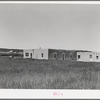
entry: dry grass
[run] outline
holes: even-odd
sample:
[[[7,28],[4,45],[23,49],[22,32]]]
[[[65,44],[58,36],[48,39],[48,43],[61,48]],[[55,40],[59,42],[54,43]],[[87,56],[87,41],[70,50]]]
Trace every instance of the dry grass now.
[[[58,61],[52,61],[40,60],[24,59],[4,58],[0,58],[0,86],[1,90],[3,88],[13,89],[12,88],[16,89],[20,88],[18,89],[100,89],[100,63],[88,63],[82,62]]]

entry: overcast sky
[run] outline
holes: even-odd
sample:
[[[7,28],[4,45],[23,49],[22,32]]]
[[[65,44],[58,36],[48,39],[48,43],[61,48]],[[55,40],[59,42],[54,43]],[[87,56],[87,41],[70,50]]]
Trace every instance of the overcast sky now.
[[[73,4],[25,4],[0,4],[0,48],[20,48],[24,49],[39,48],[39,47],[44,48],[49,48],[66,49],[87,50],[100,51],[100,5],[83,5],[77,4],[79,5]]]

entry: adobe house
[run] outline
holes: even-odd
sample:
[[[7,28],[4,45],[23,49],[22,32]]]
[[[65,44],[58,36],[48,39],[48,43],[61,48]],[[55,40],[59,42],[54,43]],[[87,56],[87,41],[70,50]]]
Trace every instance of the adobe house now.
[[[76,60],[76,51],[74,50],[69,50],[55,49],[48,49],[48,59],[59,60]]]
[[[23,57],[26,58],[40,59],[48,59],[48,49],[25,49],[27,50],[23,50]]]
[[[77,52],[77,61],[90,62],[100,62],[100,52],[97,52],[89,51],[87,52]]]
[[[40,59],[46,59],[49,60],[47,59],[54,60],[76,60],[77,58],[77,51],[73,50],[68,50],[54,49],[25,49],[27,50],[23,50],[23,57],[26,58]]]
[[[24,49],[23,52],[23,58],[33,58],[33,49]]]

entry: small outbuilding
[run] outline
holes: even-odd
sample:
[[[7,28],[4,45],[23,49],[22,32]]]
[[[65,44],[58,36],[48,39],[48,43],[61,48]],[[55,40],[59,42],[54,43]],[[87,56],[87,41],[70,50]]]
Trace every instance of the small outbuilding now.
[[[91,52],[77,52],[77,61],[90,62],[100,62],[100,52],[95,52],[89,51]]]

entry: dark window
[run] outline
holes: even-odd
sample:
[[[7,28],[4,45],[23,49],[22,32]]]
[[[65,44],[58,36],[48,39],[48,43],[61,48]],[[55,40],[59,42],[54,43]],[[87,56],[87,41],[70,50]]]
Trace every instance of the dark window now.
[[[42,58],[43,57],[43,53],[41,53]]]
[[[65,59],[65,54],[62,54],[62,57],[64,61]]]
[[[78,59],[80,59],[80,55],[78,55]]]
[[[57,58],[57,54],[54,54],[54,58],[56,59]]]
[[[92,55],[90,55],[90,60],[92,57]]]
[[[96,59],[100,58],[98,57],[100,56],[96,56]]]
[[[24,54],[27,56],[29,56],[29,53]]]

